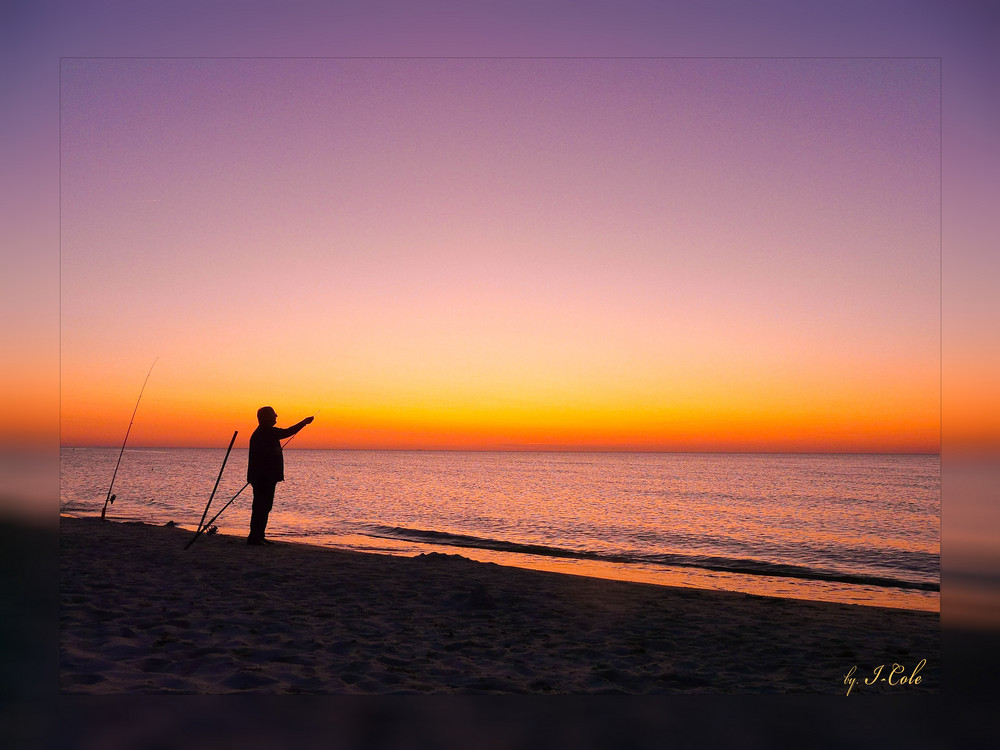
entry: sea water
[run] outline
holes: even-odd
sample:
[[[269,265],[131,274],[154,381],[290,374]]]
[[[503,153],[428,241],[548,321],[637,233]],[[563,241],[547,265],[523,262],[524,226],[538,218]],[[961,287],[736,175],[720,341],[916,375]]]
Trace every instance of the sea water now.
[[[285,481],[278,486],[268,528],[268,538],[379,553],[409,555],[437,552],[502,564],[666,585],[739,591],[750,594],[938,611],[940,571],[940,461],[937,455],[801,454],[711,454],[295,450],[285,450]],[[176,524],[194,530],[236,497],[212,523],[222,533],[246,535],[253,490],[245,486],[246,450],[232,450],[210,507],[205,511],[225,455],[224,449],[128,449],[122,455],[107,516],[110,520]],[[120,450],[113,448],[63,448],[61,452],[61,513],[92,517],[101,513]]]

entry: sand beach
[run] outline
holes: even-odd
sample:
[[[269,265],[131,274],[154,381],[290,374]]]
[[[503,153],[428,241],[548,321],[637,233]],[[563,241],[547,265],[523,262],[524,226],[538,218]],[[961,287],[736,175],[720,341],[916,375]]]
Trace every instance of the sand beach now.
[[[215,533],[184,549],[193,531],[176,527],[64,517],[60,521],[60,690],[62,694],[544,694],[801,693],[847,695],[937,693],[941,685],[940,618],[936,613],[803,601],[595,579],[480,563],[455,555],[388,556],[288,543],[253,548],[244,539]]]

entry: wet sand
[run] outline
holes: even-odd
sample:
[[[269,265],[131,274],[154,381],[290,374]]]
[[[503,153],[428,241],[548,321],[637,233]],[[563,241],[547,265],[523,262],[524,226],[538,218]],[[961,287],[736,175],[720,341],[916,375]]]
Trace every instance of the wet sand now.
[[[852,695],[938,693],[941,681],[939,614],[774,598],[595,579],[478,563],[456,555],[388,556],[285,543],[264,547],[247,546],[244,539],[222,535],[203,536],[188,550],[183,549],[193,532],[178,528],[63,517],[60,523],[60,689],[63,694],[232,693],[277,694],[509,693],[513,694],[810,693],[846,695],[848,672],[855,667]],[[885,667],[873,685],[864,684],[881,664]],[[905,682],[922,661],[916,680]],[[904,670],[890,676],[894,663]]]

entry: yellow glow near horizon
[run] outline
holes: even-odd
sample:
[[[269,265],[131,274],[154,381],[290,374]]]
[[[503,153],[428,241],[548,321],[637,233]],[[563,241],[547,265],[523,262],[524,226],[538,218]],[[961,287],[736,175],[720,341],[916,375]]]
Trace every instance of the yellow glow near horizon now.
[[[449,390],[382,391],[381,396],[345,393],[342,399],[254,398],[234,388],[215,390],[209,383],[184,395],[161,393],[160,384],[149,386],[140,406],[129,442],[135,446],[210,445],[224,443],[233,429],[240,429],[242,446],[255,426],[254,411],[266,402],[276,408],[282,426],[318,413],[316,422],[296,439],[296,447],[500,449],[590,449],[766,451],[934,452],[938,449],[939,417],[927,392],[914,385],[888,393],[841,390],[817,397],[814,390],[795,391],[776,383],[734,390],[706,383],[680,385],[657,393],[633,387],[604,392],[569,382],[560,394],[553,385],[507,393],[469,384]],[[63,444],[116,444],[123,436],[134,405],[117,394],[93,388],[85,392],[71,391],[62,415]]]
[[[246,356],[238,338],[214,352],[213,367],[207,369],[181,351],[171,351],[156,364],[140,405],[129,443],[138,446],[214,446],[227,441],[232,429],[240,429],[242,446],[255,426],[254,411],[263,404],[275,406],[282,426],[318,413],[318,421],[296,439],[296,447],[757,451],[936,452],[939,446],[939,385],[936,370],[903,360],[870,365],[863,355],[829,362],[824,370],[780,347],[717,352],[680,346],[676,357],[653,356],[619,339],[598,352],[588,352],[586,342],[564,337],[557,348],[525,336],[518,347],[502,340],[447,351],[434,340],[333,355],[286,337],[264,357]],[[64,355],[62,442],[67,445],[115,445],[123,438],[144,374],[122,358],[104,364],[68,349]]]

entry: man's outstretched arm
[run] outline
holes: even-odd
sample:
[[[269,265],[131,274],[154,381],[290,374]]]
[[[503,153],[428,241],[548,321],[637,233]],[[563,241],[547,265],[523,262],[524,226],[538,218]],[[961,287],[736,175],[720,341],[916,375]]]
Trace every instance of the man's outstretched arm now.
[[[279,438],[291,437],[299,432],[305,426],[313,422],[314,417],[310,416],[291,426],[292,427],[284,428],[276,428]]]

